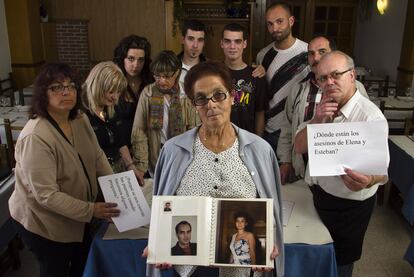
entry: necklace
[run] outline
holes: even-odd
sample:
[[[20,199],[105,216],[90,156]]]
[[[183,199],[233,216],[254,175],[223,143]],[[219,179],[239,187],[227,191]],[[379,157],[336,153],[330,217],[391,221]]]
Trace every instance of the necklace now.
[[[96,111],[95,114],[103,121],[105,121],[105,112],[103,111]]]
[[[234,144],[235,138],[235,134],[232,133],[227,139],[223,136],[223,138],[216,143],[215,143],[210,140],[213,136],[208,136],[204,129],[200,129],[200,137],[202,142],[204,146],[216,153],[226,150],[232,145]]]

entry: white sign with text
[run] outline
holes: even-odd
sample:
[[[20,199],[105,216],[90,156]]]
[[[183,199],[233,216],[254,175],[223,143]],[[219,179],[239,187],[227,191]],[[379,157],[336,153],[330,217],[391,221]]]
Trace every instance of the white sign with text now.
[[[132,170],[121,173],[99,177],[98,180],[106,202],[112,202],[118,204],[117,208],[121,211],[119,217],[113,217],[112,219],[119,232],[123,232],[149,224],[150,220],[151,211],[142,191]]]
[[[344,169],[349,168],[365,174],[379,175],[383,175],[387,174],[389,160],[388,137],[388,125],[386,121],[371,121],[369,122],[350,122],[338,123],[316,124],[307,124],[307,130],[308,144],[309,166],[310,176],[335,176],[345,174]]]

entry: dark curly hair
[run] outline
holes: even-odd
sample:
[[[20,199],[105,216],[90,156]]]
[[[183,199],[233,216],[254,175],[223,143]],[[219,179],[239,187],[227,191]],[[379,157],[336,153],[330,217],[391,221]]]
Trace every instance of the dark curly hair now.
[[[236,222],[236,219],[239,218],[244,218],[247,223],[248,223],[246,227],[245,228],[246,231],[250,231],[251,232],[253,228],[254,222],[253,220],[248,213],[241,211],[239,211],[235,213],[234,218],[234,222]]]
[[[142,49],[145,53],[145,60],[143,68],[140,75],[142,80],[139,90],[140,91],[147,85],[154,82],[152,74],[150,70],[151,58],[151,45],[149,41],[145,37],[141,37],[136,35],[130,35],[125,37],[120,41],[118,45],[114,50],[114,55],[113,62],[117,64],[121,69],[125,76],[127,75],[126,71],[124,67],[124,60],[127,56],[128,50],[131,49]]]
[[[61,82],[66,78],[70,79],[70,81],[75,83],[77,93],[76,98],[76,104],[71,110],[69,114],[69,119],[72,120],[78,116],[81,105],[81,92],[79,82],[77,75],[73,69],[67,64],[57,62],[59,63],[50,63],[46,64],[42,67],[35,80],[34,85],[34,93],[31,107],[29,112],[29,116],[32,120],[38,116],[45,118],[48,116],[48,107],[49,103],[47,91],[50,85],[55,82]]]

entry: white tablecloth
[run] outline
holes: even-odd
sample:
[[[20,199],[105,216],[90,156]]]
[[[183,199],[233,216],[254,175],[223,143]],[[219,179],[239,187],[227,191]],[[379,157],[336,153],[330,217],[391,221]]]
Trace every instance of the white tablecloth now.
[[[370,97],[370,100],[373,102],[379,107],[381,101],[385,101],[385,107],[406,108],[414,108],[414,98],[408,97],[396,96],[398,97]],[[385,110],[385,117],[388,119],[400,119],[411,118],[413,113],[412,111],[393,111]],[[394,129],[398,129],[396,128],[403,129],[404,127],[404,122],[389,122],[389,128]]]
[[[24,127],[28,120],[28,114],[29,106],[16,106],[14,107],[0,107],[0,118],[6,118],[10,120],[12,128],[13,127],[17,127],[21,129]],[[0,137],[3,144],[6,141],[4,128],[0,128]],[[16,141],[20,132],[20,131],[16,130],[12,130],[13,140]]]
[[[303,243],[317,245],[325,244],[333,242],[329,232],[320,219],[313,204],[312,194],[307,184],[302,179],[294,183],[282,186],[282,199],[288,201],[294,202],[293,211],[286,227],[284,227],[284,243]]]
[[[406,136],[396,135],[393,135],[389,136],[389,140],[390,140],[412,157],[414,158],[414,141],[408,137]]]

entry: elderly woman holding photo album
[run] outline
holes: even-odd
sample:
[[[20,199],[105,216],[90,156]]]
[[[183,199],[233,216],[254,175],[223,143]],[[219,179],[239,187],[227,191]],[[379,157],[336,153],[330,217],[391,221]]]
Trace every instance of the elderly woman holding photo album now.
[[[202,122],[201,126],[195,128],[166,142],[161,151],[155,172],[154,185],[154,195],[208,196],[219,198],[272,198],[274,202],[274,233],[275,243],[271,256],[275,261],[275,270],[278,276],[283,276],[284,268],[284,258],[282,228],[282,216],[279,169],[276,157],[270,146],[259,137],[235,126],[230,121],[230,114],[233,101],[232,80],[228,70],[221,62],[208,61],[196,65],[188,72],[185,81],[185,92],[195,107]],[[250,276],[251,268],[246,268],[220,267],[221,268],[185,266],[174,266],[175,274],[193,276]],[[271,274],[270,269],[252,265],[256,276]],[[159,268],[169,268],[169,263],[155,265]]]

